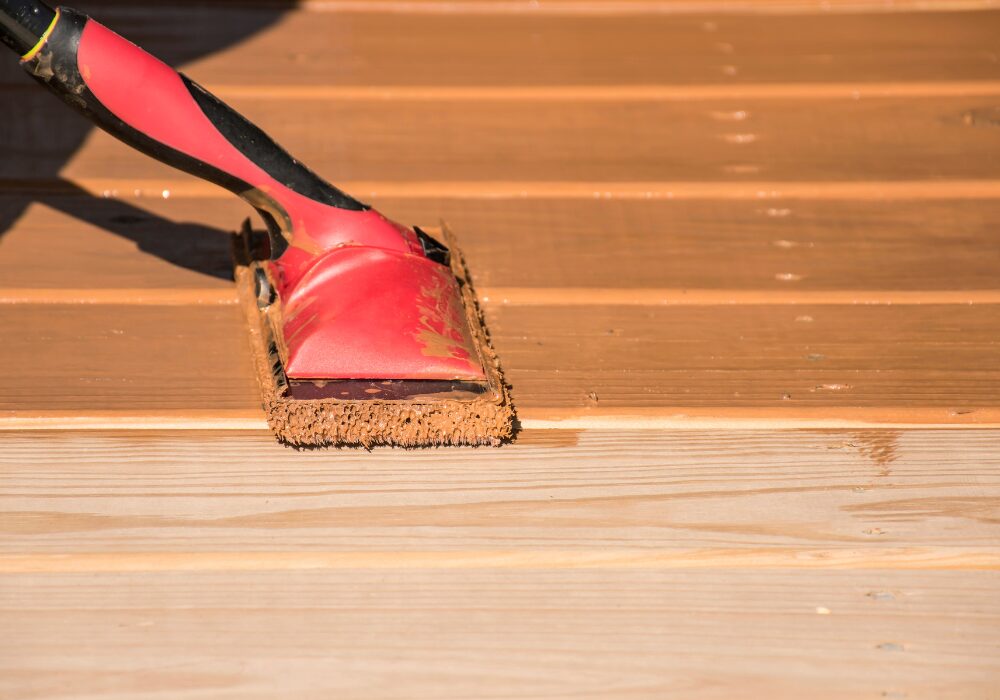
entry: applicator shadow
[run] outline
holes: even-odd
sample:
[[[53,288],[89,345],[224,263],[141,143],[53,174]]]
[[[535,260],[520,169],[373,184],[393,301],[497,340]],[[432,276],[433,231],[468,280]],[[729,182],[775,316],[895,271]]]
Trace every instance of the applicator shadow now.
[[[97,197],[69,181],[61,181],[60,192],[55,195],[40,195],[33,200],[134,242],[140,250],[179,267],[191,270],[211,277],[230,281],[234,279],[230,249],[231,232],[195,222],[175,222],[123,200]],[[247,213],[253,212],[248,206]]]

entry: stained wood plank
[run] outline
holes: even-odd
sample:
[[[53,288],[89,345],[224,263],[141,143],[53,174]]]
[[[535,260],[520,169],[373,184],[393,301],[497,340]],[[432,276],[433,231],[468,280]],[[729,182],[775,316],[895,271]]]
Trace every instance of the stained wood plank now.
[[[737,566],[747,569],[996,569],[1000,564],[997,544],[1000,485],[995,432],[986,430],[818,431],[618,431],[527,431],[516,444],[497,450],[453,449],[400,453],[396,450],[299,452],[276,445],[268,433],[83,433],[3,433],[5,451],[0,456],[0,571],[19,572],[239,571],[365,568],[384,570],[454,568],[455,576],[472,569],[700,569]]]
[[[235,100],[238,106],[294,153],[309,154],[308,164],[333,181],[620,181],[683,181],[750,182],[763,180],[844,181],[993,178],[996,171],[995,154],[1000,151],[1000,130],[989,128],[995,97],[790,101],[780,100],[588,103],[576,101],[428,102],[361,100],[345,102]],[[186,177],[130,149],[102,132],[93,134],[84,149],[63,168],[68,153],[46,117],[32,120],[11,120],[0,125],[0,147],[11,156],[0,163],[0,178],[51,181],[57,171],[70,180],[117,179],[122,190],[129,192],[135,179],[162,180],[164,188]],[[25,96],[26,109],[52,99],[39,91]]]
[[[852,411],[870,408],[926,408],[951,420],[976,421],[978,412],[992,416],[1000,390],[1000,355],[997,351],[998,305],[830,306],[584,306],[564,307],[487,305],[487,318],[518,408],[531,418],[545,418],[553,409],[586,409],[593,414],[638,410],[667,415],[688,409],[725,411],[765,409],[793,419],[815,409]],[[256,415],[258,403],[241,312],[236,306],[12,305],[0,307],[0,324],[7,338],[0,355],[4,366],[18,369],[8,377],[0,409],[17,414],[53,411],[60,415],[95,415],[103,411],[205,410]]]
[[[141,410],[178,408],[223,411],[258,406],[260,400],[254,383],[242,312],[237,306],[151,306],[7,305],[2,312],[3,344],[0,359],[12,372],[0,399],[0,410],[10,411],[32,407],[77,411],[122,408]]]
[[[1000,250],[992,242],[1000,223],[1000,203],[994,200],[821,201],[817,200],[719,201],[611,201],[550,198],[523,200],[432,198],[378,198],[373,202],[389,215],[403,222],[431,224],[445,218],[456,232],[477,286],[495,298],[494,288],[572,288],[584,295],[596,289],[732,290],[736,299],[740,292],[761,291],[809,300],[805,293],[843,291],[855,293],[859,300],[878,298],[883,291],[927,292],[924,302],[943,298],[931,292],[995,290],[1000,273]],[[0,195],[0,210],[10,219],[22,212],[0,245],[0,298],[32,290],[79,290],[85,296],[101,289],[158,289],[189,300],[189,289],[222,294],[231,290],[227,232],[252,212],[234,197],[205,200],[180,197],[103,199],[84,195],[44,195],[41,203],[26,205],[35,195]]]
[[[998,642],[997,578],[992,573],[890,572],[742,572],[720,569],[705,572],[559,571],[436,571],[264,572],[252,574],[168,574],[7,576],[0,578],[0,604],[7,631],[0,642],[0,691],[9,696],[56,698],[162,694],[174,697],[267,698],[289,694],[307,698],[387,696],[404,687],[409,698],[486,698],[498,690],[521,697],[588,696],[646,698],[680,695],[695,698],[991,697],[1000,671],[993,650]]]
[[[287,15],[275,32],[262,33],[228,54],[214,55],[193,64],[187,70],[206,83],[254,85],[254,65],[266,65],[270,83],[309,85],[616,85],[784,82],[864,82],[912,80],[996,79],[1000,74],[992,56],[1000,20],[999,12],[872,16],[719,17],[715,16],[507,16],[330,14],[302,12]],[[283,31],[301,38],[292,52],[281,40]]]
[[[994,406],[1000,385],[1000,357],[997,340],[1000,307],[994,306],[762,306],[732,307],[645,307],[597,306],[556,309],[545,307],[487,307],[496,345],[514,388],[514,397],[527,405],[625,407],[769,407],[794,411],[811,407],[936,406],[957,411]]]
[[[779,16],[709,15],[707,6],[692,14],[614,12],[616,3],[604,3],[607,12],[546,12],[547,2],[527,13],[461,11],[475,8],[465,4],[450,12],[421,13],[419,6],[394,2],[395,12],[338,11],[291,11],[290,7],[171,6],[110,7],[94,4],[92,13],[114,29],[178,66],[205,85],[403,86],[648,85],[745,84],[783,82],[800,83],[867,83],[890,81],[997,80],[995,37],[1000,29],[1000,11],[856,15],[829,13]],[[0,84],[27,85],[28,81],[11,65],[0,72]]]
[[[202,202],[190,207],[150,207],[148,200],[133,204],[78,195],[48,197],[37,203],[32,195],[0,195],[0,220],[10,227],[0,234],[0,278],[5,289],[153,289],[227,291],[235,296],[228,234],[251,210],[239,201]],[[227,221],[227,229],[219,229],[210,225],[214,221]]]

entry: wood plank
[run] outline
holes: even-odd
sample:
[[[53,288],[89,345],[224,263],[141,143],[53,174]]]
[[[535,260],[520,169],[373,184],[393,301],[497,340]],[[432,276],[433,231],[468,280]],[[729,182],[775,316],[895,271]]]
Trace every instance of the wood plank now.
[[[990,698],[1000,675],[995,649],[999,641],[997,579],[995,573],[899,572],[750,572],[725,569],[698,572],[536,571],[424,571],[264,572],[249,574],[30,575],[0,577],[0,608],[7,632],[0,642],[0,692],[9,697],[100,698],[157,694],[174,697],[267,698],[283,695],[302,697],[386,697],[405,687],[408,698],[486,698],[499,691],[516,697],[574,697],[657,698],[670,695],[698,698],[842,698],[847,697]]]
[[[1000,130],[987,128],[993,98],[971,97],[944,99],[891,99],[808,101],[787,100],[589,103],[576,101],[435,102],[395,100],[390,108],[378,99],[328,103],[305,100],[280,102],[240,99],[235,104],[294,153],[309,153],[309,165],[334,182],[360,180],[391,182],[464,181],[609,181],[708,181],[713,182],[922,180],[991,178],[997,173],[993,156],[1000,147]],[[102,132],[92,134],[86,147],[63,168],[67,154],[53,138],[47,110],[39,107],[40,119],[0,124],[0,147],[12,155],[0,164],[0,178],[50,182],[57,171],[66,179],[115,178],[124,192],[131,191],[134,179],[162,180],[164,188],[189,178],[128,148]],[[24,98],[30,107],[52,98],[37,91]]]
[[[244,216],[252,210],[234,197],[231,202],[203,202],[187,207],[151,208],[146,201],[133,205],[120,200],[94,198],[88,195],[49,196],[36,203],[33,196],[0,195],[0,279],[6,289],[169,289],[181,296],[186,289],[235,295],[228,232],[239,226],[241,209]],[[227,229],[218,229],[205,222],[228,221]],[[220,211],[230,212],[230,217],[220,216]]]
[[[488,307],[488,316],[498,349],[514,387],[514,400],[529,406],[599,408],[770,408],[795,414],[799,409],[892,406],[938,406],[957,411],[994,406],[997,393],[996,335],[998,307],[866,307],[805,305],[797,307],[663,307],[634,309],[614,306],[555,309],[548,307]]]
[[[1000,29],[1000,12],[895,15],[889,16],[826,15],[767,17],[728,16],[547,16],[543,14],[499,16],[313,13],[299,12],[287,14],[275,29],[259,34],[229,52],[211,55],[186,67],[195,79],[208,84],[259,85],[255,67],[266,66],[268,83],[279,85],[547,85],[748,84],[763,82],[847,82],[967,80],[987,80],[999,78],[994,38]],[[300,38],[291,52],[282,36]]]
[[[0,468],[0,572],[39,573],[387,569],[478,569],[691,569],[741,567],[748,570],[829,569],[1000,569],[997,509],[1000,505],[1000,474],[994,430],[763,431],[616,431],[526,431],[516,444],[499,449],[444,449],[402,452],[390,449],[298,451],[278,446],[267,432],[4,432]]]
[[[676,85],[782,83],[867,83],[890,81],[996,80],[999,76],[994,37],[1000,32],[1000,11],[856,15],[824,13],[780,16],[710,15],[711,6],[683,15],[653,11],[630,13],[624,3],[603,3],[611,12],[586,13],[587,3],[575,7],[585,12],[552,12],[548,1],[528,12],[475,12],[467,3],[450,12],[429,13],[410,3],[393,3],[394,12],[339,11],[291,10],[280,5],[248,7],[206,6],[105,7],[95,3],[92,13],[114,29],[176,65],[207,86],[420,86]],[[11,65],[0,71],[0,85],[28,85],[28,81]],[[506,10],[516,3],[501,3]]]
[[[794,414],[799,409],[892,406],[934,406],[957,411],[993,407],[1000,392],[1000,356],[997,338],[1000,306],[841,306],[639,307],[601,306],[553,308],[489,305],[486,314],[517,403],[527,406],[614,408],[632,407],[769,408]]]
[[[812,306],[487,306],[488,322],[521,418],[543,419],[581,410],[586,415],[671,415],[692,410],[698,415],[784,418],[791,420],[821,415],[866,420],[876,414],[891,422],[916,422],[994,421],[1000,389],[1000,353],[996,352],[1000,305],[833,306]],[[8,339],[0,353],[3,365],[12,368],[0,406],[9,417],[44,416],[86,417],[119,410],[134,415],[225,415],[260,416],[241,310],[234,306],[158,306],[14,304],[0,307],[0,324]]]
[[[136,306],[22,305],[5,305],[0,323],[4,336],[0,357],[10,373],[0,403],[0,410],[9,411],[33,407],[75,412],[115,408],[220,411],[258,407],[260,400],[255,384],[242,312],[237,306]]]
[[[991,242],[1000,222],[1000,200],[874,201],[770,200],[766,201],[632,200],[405,198],[385,197],[373,202],[390,216],[404,222],[430,224],[445,218],[456,232],[478,288],[495,300],[519,288],[543,300],[538,290],[569,288],[583,303],[594,290],[620,288],[637,297],[639,289],[723,290],[739,298],[754,290],[808,302],[810,293],[846,291],[860,301],[884,298],[883,292],[914,292],[925,302],[944,301],[951,292],[995,290],[1000,276],[1000,250]],[[0,246],[0,299],[23,299],[33,290],[59,300],[59,291],[92,299],[96,290],[161,290],[164,298],[192,299],[188,292],[203,290],[208,300],[232,291],[226,233],[252,211],[233,196],[214,199],[110,198],[49,194],[31,206],[32,195],[0,195],[0,219],[14,222]]]

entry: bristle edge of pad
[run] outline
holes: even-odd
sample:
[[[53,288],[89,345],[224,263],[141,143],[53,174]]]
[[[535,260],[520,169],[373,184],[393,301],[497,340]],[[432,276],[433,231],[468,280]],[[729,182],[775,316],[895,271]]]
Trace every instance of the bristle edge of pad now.
[[[371,447],[380,445],[406,447],[500,445],[512,438],[515,415],[497,356],[491,345],[486,324],[473,291],[465,263],[452,233],[442,221],[441,227],[421,227],[440,236],[451,251],[450,269],[458,281],[473,341],[484,367],[490,391],[473,399],[427,398],[422,397],[409,400],[383,400],[297,399],[287,396],[282,373],[275,365],[267,324],[258,306],[252,264],[250,223],[248,219],[233,238],[233,257],[240,302],[247,320],[249,341],[262,398],[262,405],[269,426],[280,442],[296,447],[345,446]]]

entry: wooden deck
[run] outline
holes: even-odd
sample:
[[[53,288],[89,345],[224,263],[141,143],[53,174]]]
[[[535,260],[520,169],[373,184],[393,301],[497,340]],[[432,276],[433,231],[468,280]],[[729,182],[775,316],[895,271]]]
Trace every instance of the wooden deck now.
[[[244,112],[326,177],[407,223],[449,221],[466,252],[523,427],[515,444],[498,449],[296,451],[278,446],[266,431],[229,269],[227,237],[248,209],[223,191],[152,162],[83,123],[6,62],[0,75],[0,359],[7,372],[0,405],[0,699],[61,698],[997,698],[1000,688],[1000,13],[987,2],[748,0],[459,0],[141,3],[78,0],[77,6],[168,59]]]

